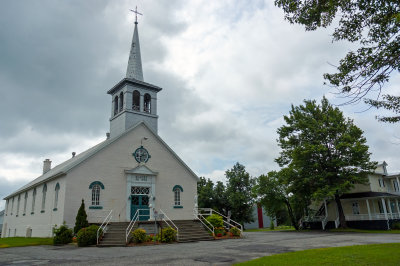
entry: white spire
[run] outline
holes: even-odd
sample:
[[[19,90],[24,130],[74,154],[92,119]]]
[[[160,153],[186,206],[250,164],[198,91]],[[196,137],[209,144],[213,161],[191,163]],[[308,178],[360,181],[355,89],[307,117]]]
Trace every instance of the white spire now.
[[[136,21],[135,20],[135,25],[134,32],[132,40],[131,48],[129,58],[126,75],[126,78],[136,79],[141,81],[145,81],[143,79],[143,75],[141,57],[139,39],[137,26],[138,22]]]

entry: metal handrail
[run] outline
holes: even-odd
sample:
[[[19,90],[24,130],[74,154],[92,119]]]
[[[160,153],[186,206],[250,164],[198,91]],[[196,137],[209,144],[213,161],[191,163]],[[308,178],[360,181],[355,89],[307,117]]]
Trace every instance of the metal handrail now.
[[[140,216],[150,216],[146,214],[140,214],[140,211],[146,210],[147,211],[151,211],[148,209],[137,209],[137,210],[131,220],[126,230],[126,243],[128,243],[128,237],[130,234],[136,222],[139,220]]]
[[[211,233],[212,231],[213,236],[215,236],[215,233],[214,226],[207,220],[205,218],[202,214],[198,213],[197,209],[195,207],[194,212],[194,217],[200,221]],[[203,221],[204,220],[210,225],[212,229],[205,224],[199,217],[200,215],[202,219],[203,217]]]
[[[238,228],[241,232],[242,234],[243,230],[243,226],[239,223],[218,212],[211,208],[198,208],[198,209],[203,211],[207,211],[210,213],[207,215],[213,215],[211,214],[215,213],[219,215],[227,220],[229,219],[230,222],[223,220],[224,223],[229,225],[229,226]],[[233,224],[229,223],[231,222],[235,223]]]
[[[322,229],[325,230],[326,225],[328,221],[328,216],[324,216],[326,217],[321,221],[322,223]]]
[[[338,216],[335,220],[335,228],[338,228],[340,224],[340,220]]]
[[[177,233],[177,240],[179,240],[179,230],[178,228],[173,222],[165,213],[162,209],[159,209],[159,210],[164,216],[165,217],[169,220],[176,229]],[[172,228],[169,224],[168,221],[163,218],[163,220],[168,226]]]
[[[99,244],[99,239],[100,229],[101,231],[101,235],[102,235],[106,232],[107,228],[107,227],[109,223],[112,218],[112,217],[111,213],[112,215],[113,210],[112,209],[103,221],[103,222],[100,226],[97,231],[97,244]]]

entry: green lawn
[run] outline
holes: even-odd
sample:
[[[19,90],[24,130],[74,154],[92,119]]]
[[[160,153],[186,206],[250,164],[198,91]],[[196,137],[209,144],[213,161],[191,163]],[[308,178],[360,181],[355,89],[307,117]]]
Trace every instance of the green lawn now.
[[[366,233],[377,233],[394,234],[400,234],[400,230],[367,230],[359,229],[347,228],[345,229],[340,228],[336,229],[331,229],[328,231],[333,232],[349,232]]]
[[[394,243],[392,244],[382,244],[364,245],[341,247],[316,249],[293,252],[291,252],[264,257],[235,265],[350,265],[383,265],[387,266],[394,265],[400,265],[400,243]]]
[[[272,230],[269,228],[265,228],[253,229],[249,229],[243,231],[247,232],[252,232],[269,231],[275,231],[290,230],[290,231],[295,230],[293,226],[276,226],[278,227],[274,227],[276,228]]]
[[[42,238],[34,237],[30,238],[20,237],[12,237],[8,238],[1,238],[0,241],[0,248],[15,247],[31,246],[40,245],[52,245],[53,243],[53,238]]]

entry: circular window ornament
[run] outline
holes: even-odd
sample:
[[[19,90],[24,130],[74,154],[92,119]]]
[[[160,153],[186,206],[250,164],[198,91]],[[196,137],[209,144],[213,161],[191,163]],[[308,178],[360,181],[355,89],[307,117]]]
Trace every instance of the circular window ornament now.
[[[140,163],[146,163],[151,157],[146,149],[142,146],[138,148],[137,148],[133,154],[132,154],[137,162]]]

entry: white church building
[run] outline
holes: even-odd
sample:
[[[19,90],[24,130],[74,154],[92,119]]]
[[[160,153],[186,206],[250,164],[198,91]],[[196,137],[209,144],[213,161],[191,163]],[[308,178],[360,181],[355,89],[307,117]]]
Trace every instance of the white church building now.
[[[78,210],[83,199],[85,203],[89,223],[101,223],[112,209],[112,222],[129,222],[137,209],[149,209],[148,216],[141,219],[152,219],[153,211],[162,211],[172,220],[193,220],[193,211],[197,197],[197,176],[161,138],[158,134],[157,95],[162,89],[154,85],[144,82],[142,68],[137,21],[135,25],[126,76],[107,92],[111,97],[110,132],[104,141],[79,154],[73,153],[72,158],[54,167],[49,159],[44,160],[42,175],[4,198],[6,202],[2,233],[2,237],[26,236],[39,237],[47,237],[52,235],[52,228],[65,222],[69,228],[73,228]]]

